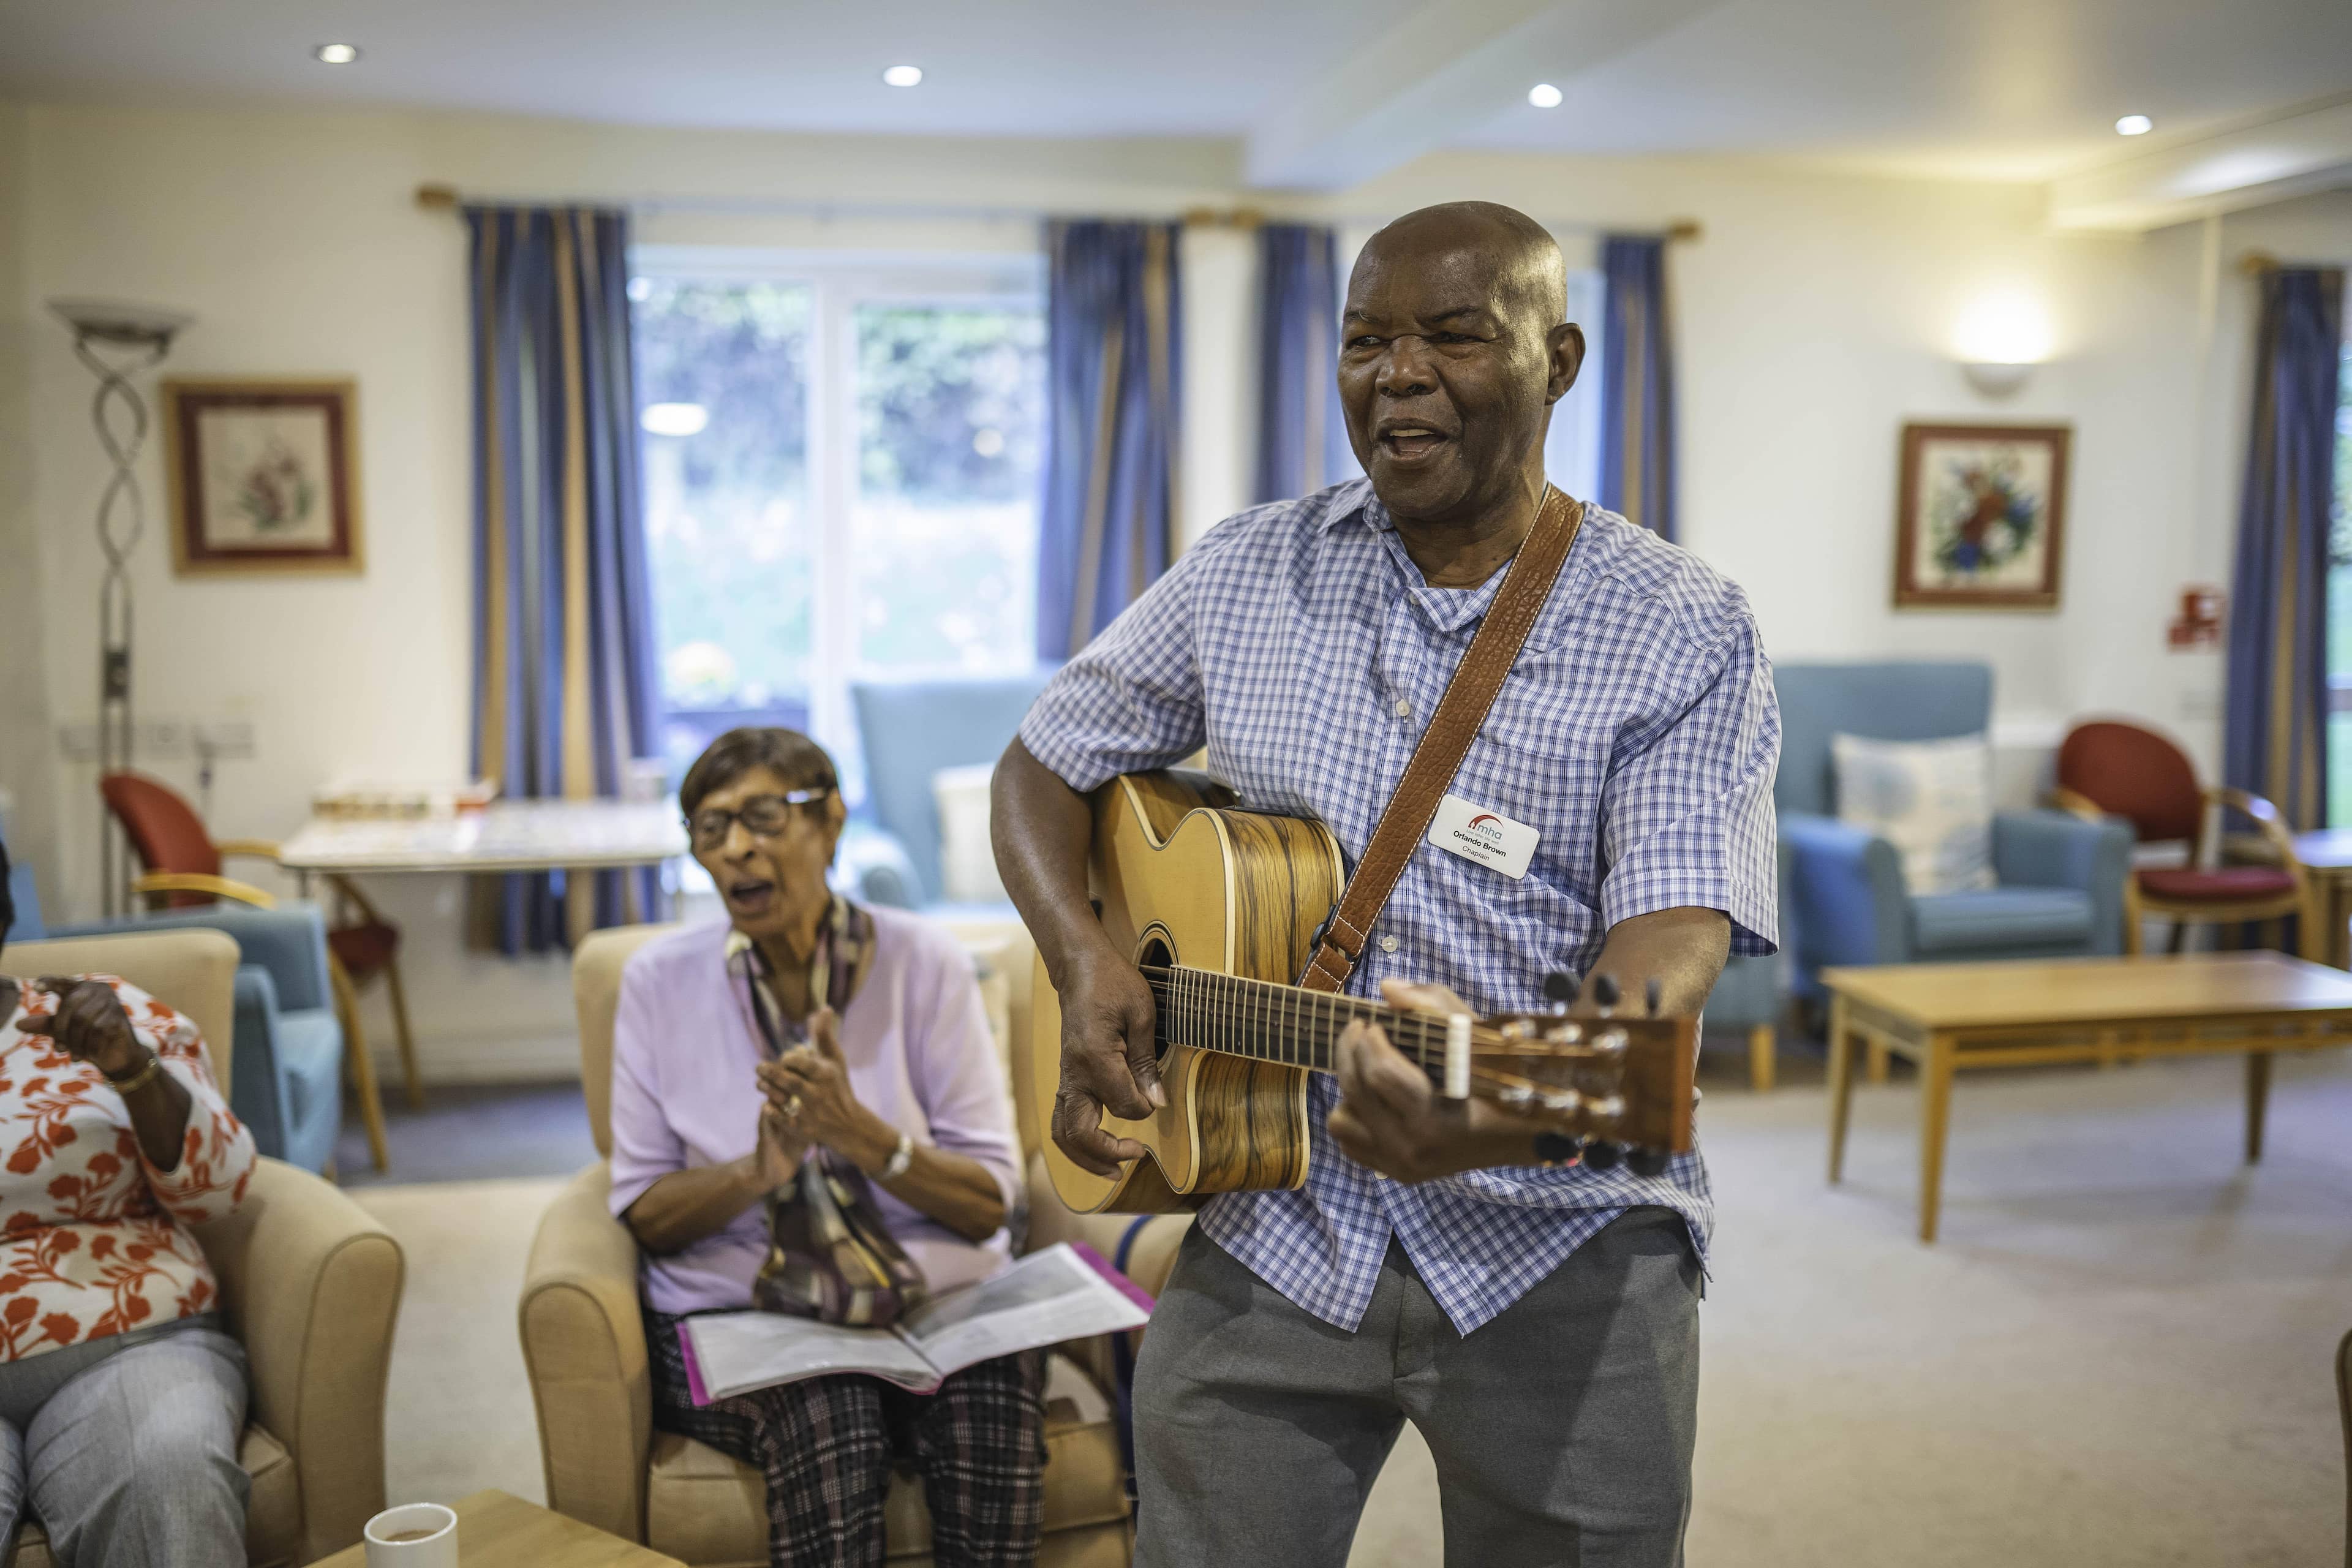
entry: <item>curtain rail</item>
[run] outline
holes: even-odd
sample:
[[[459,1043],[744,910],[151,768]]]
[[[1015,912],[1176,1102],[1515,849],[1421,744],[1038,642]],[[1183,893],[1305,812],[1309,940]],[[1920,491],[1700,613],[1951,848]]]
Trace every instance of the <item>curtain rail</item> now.
[[[669,212],[701,212],[751,216],[796,216],[820,218],[854,217],[917,221],[940,219],[991,222],[1040,222],[1060,216],[1043,208],[832,201],[795,198],[663,197],[551,203],[545,199],[462,195],[454,185],[425,183],[415,189],[415,205],[427,211],[454,211],[469,201],[488,205],[571,205],[616,206],[638,215]],[[1183,210],[1175,219],[1190,226],[1254,229],[1269,221],[1306,221],[1332,225],[1384,223],[1395,214],[1270,214],[1259,208],[1196,206]],[[1620,229],[1587,219],[1538,219],[1555,230],[1590,234],[1645,232]],[[1702,238],[1702,226],[1695,219],[1676,219],[1654,233],[1672,242],[1693,242]],[[1117,214],[1121,216],[1151,217],[1157,214]]]

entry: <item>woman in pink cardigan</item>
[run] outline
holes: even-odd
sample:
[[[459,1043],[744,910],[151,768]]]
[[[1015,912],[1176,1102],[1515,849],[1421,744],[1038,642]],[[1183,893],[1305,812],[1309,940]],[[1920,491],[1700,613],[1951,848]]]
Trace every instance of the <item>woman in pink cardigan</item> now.
[[[656,1426],[706,1443],[763,1470],[772,1564],[880,1565],[884,1559],[883,1504],[894,1464],[920,1470],[932,1519],[934,1562],[948,1565],[1024,1563],[1033,1560],[1043,1521],[1043,1357],[1034,1352],[976,1364],[921,1396],[864,1374],[821,1377],[696,1405],[678,1340],[687,1314],[762,1306],[841,1323],[879,1323],[919,1299],[991,1276],[1007,1263],[1022,1215],[1022,1171],[1008,1093],[968,956],[948,933],[900,910],[860,909],[829,891],[825,876],[845,816],[831,759],[806,737],[782,729],[740,729],[719,738],[689,770],[679,791],[694,852],[722,896],[730,919],[648,942],[625,968],[615,1019],[611,1206],[639,1240]]]
[[[188,1019],[124,981],[106,976],[20,980],[0,974],[0,1552],[5,1552],[28,1501],[63,1568],[243,1568],[247,1479],[236,1457],[248,1397],[245,1352],[218,1320],[218,1285],[189,1227],[228,1215],[242,1203],[256,1155],[253,1141],[210,1080],[198,1032]],[[5,851],[0,851],[0,943],[13,921]]]

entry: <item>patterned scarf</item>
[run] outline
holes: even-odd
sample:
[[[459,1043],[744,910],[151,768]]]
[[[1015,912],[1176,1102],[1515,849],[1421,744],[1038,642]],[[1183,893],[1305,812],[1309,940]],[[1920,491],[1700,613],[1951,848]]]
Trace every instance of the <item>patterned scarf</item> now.
[[[820,1145],[802,1163],[792,1183],[771,1193],[766,1201],[771,1245],[752,1287],[754,1305],[764,1310],[850,1326],[887,1327],[929,1296],[924,1276],[886,1229],[865,1175],[852,1162]],[[844,1014],[871,964],[874,928],[871,915],[835,894],[820,931],[809,974],[812,1009],[830,1005]],[[770,963],[751,938],[739,931],[729,937],[728,966],[744,979],[746,1002],[765,1050],[772,1060],[789,1049],[812,1047],[808,1020],[790,1020],[775,996]]]

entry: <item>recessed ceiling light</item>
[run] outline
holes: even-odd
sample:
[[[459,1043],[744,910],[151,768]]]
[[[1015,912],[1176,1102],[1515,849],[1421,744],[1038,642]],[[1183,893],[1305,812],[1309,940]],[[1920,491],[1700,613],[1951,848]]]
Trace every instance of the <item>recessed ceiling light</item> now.
[[[338,42],[320,45],[314,51],[316,58],[323,63],[339,66],[352,63],[359,58],[360,49],[352,44]]]
[[[1549,83],[1539,83],[1528,89],[1528,100],[1530,104],[1540,109],[1552,109],[1559,106],[1563,100],[1563,94],[1558,87]]]
[[[910,65],[895,65],[887,68],[882,72],[882,79],[886,84],[895,88],[909,88],[919,85],[923,79],[924,74],[920,67]]]
[[[2145,114],[2133,113],[2120,117],[2115,123],[2115,130],[2118,134],[2126,136],[2136,136],[2147,133],[2153,129],[2153,121]]]

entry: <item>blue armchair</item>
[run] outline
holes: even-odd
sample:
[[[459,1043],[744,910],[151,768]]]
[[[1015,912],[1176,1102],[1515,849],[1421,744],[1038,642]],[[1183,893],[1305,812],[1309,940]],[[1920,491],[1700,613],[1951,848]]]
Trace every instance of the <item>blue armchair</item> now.
[[[253,1132],[259,1152],[311,1172],[322,1172],[334,1152],[341,1119],[341,1075],[345,1046],[328,976],[326,929],[322,910],[311,902],[287,902],[268,910],[226,904],[49,930],[52,937],[92,936],[171,926],[190,926],[222,931],[237,942],[242,955],[236,979],[230,1088],[230,1107]]]
[[[911,907],[935,903],[943,898],[939,821],[932,776],[943,768],[993,763],[1013,738],[1025,713],[1054,671],[1048,667],[1017,676],[989,678],[950,677],[855,683],[852,691],[866,766],[866,804],[878,837],[893,841],[898,855],[845,836],[842,851],[908,882],[903,901]],[[867,869],[862,882],[876,901],[896,901],[884,890],[890,885]]]
[[[1712,1030],[1744,1031],[1751,1089],[1758,1093],[1771,1091],[1777,1080],[1778,1031],[1787,1002],[1789,960],[1797,948],[1794,917],[1786,894],[1791,876],[1790,847],[1784,839],[1778,847],[1780,898],[1779,938],[1781,952],[1769,956],[1735,956],[1728,960],[1705,1005],[1704,1023]]]
[[[2054,810],[1995,814],[1992,829],[1994,889],[1931,896],[1908,893],[1896,851],[1888,841],[1836,820],[1832,738],[1839,732],[1892,741],[1924,741],[1984,733],[1990,729],[1992,687],[1990,668],[1978,663],[1914,663],[1781,666],[1775,676],[1783,727],[1782,756],[1774,789],[1780,833],[1786,850],[1783,898],[1795,921],[1796,990],[1810,998],[1822,995],[1818,972],[1827,966],[2120,953],[2123,949],[2124,889],[2131,851],[2130,831],[2116,821],[2091,823]]]

